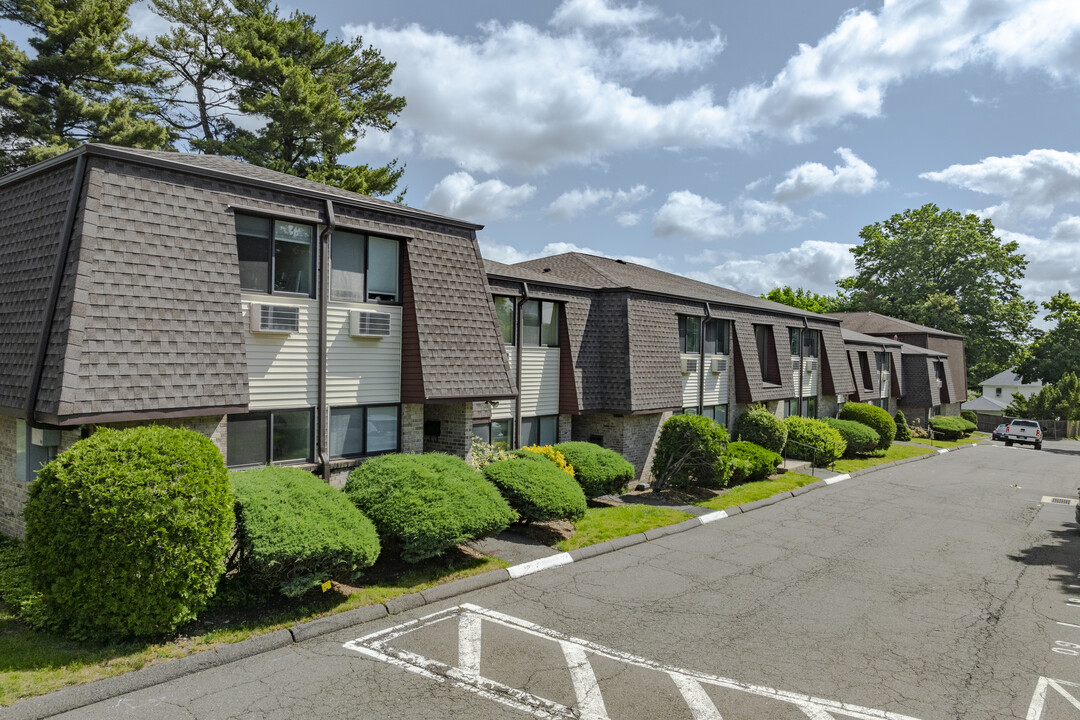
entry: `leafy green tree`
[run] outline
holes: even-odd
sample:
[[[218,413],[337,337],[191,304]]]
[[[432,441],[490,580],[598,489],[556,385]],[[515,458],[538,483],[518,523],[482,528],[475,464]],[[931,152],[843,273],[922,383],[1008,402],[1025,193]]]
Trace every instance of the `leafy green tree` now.
[[[1080,379],[1075,372],[1067,372],[1052,384],[1046,385],[1038,392],[1027,398],[1018,393],[1014,393],[1011,404],[1005,412],[1018,417],[1045,419],[1080,420]]]
[[[846,308],[846,304],[843,298],[836,296],[821,295],[802,288],[792,288],[788,285],[771,290],[760,297],[764,299],[812,312],[820,313],[843,312]]]
[[[163,79],[163,72],[147,67],[147,44],[127,34],[130,0],[0,0],[0,18],[20,24],[29,32],[30,54],[6,37],[0,35],[0,173],[18,169],[91,141],[143,148],[165,148],[171,140],[169,131],[154,118],[156,107],[150,96]]]
[[[1021,297],[1019,283],[1028,264],[1015,241],[1005,241],[998,237],[990,220],[928,204],[918,209],[909,209],[886,220],[864,227],[860,233],[862,244],[853,248],[857,274],[837,282],[852,309],[867,310],[964,335],[969,386],[1009,366],[1021,345],[1031,336],[1030,323],[1035,314],[1035,304]]]
[[[1039,380],[1045,383],[1055,383],[1067,373],[1071,372],[1080,374],[1080,302],[1074,301],[1068,293],[1060,292],[1041,305],[1046,311],[1045,319],[1056,325],[1038,337],[1020,353],[1016,371],[1026,383]]]

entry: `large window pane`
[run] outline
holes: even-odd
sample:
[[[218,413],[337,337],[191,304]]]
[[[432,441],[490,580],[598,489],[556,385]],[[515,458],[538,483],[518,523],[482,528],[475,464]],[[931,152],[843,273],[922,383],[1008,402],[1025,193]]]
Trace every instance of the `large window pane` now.
[[[473,436],[480,438],[480,440],[491,445],[491,437],[492,427],[490,422],[487,423],[477,424],[473,424]]]
[[[540,344],[550,347],[555,347],[559,345],[558,330],[558,305],[552,302],[543,302],[541,305],[542,311]]]
[[[241,289],[269,293],[270,231],[271,223],[270,219],[241,215],[235,215],[235,221],[237,236],[237,246]]]
[[[789,328],[789,338],[791,355],[796,356],[800,355],[800,329]]]
[[[701,350],[701,318],[695,317],[685,317],[685,331],[683,335],[683,340],[681,352],[686,353],[699,353]]]
[[[727,424],[727,404],[723,405],[714,406],[714,412],[713,419],[719,424],[725,428]]]
[[[231,467],[254,465],[263,465],[268,464],[267,441],[269,417],[265,412],[246,415],[232,415],[227,418],[227,464]]]
[[[520,446],[529,446],[538,444],[539,438],[539,425],[538,418],[534,417],[532,418],[522,418],[521,425],[521,431]]]
[[[349,408],[332,408],[330,412],[330,441],[329,452],[332,457],[339,457],[349,455],[357,455],[363,453],[364,424],[363,419],[363,407],[351,407]]]
[[[399,244],[397,240],[375,237],[368,237],[368,298],[374,300],[399,301]]]
[[[491,444],[507,450],[511,445],[511,440],[512,436],[510,420],[493,420],[490,424],[490,430]]]
[[[281,461],[306,460],[311,457],[311,425],[312,413],[307,409],[296,411],[282,411],[273,413],[272,436],[272,460],[276,462]]]
[[[703,350],[704,354],[709,355],[718,354],[718,321],[714,320],[706,320],[704,327]]]
[[[554,445],[557,440],[557,416],[546,416],[538,418],[539,422],[539,445]]]
[[[311,294],[312,284],[312,244],[314,228],[307,225],[282,221],[274,221],[274,291],[281,292]]]
[[[523,344],[527,346],[538,346],[540,343],[540,305],[538,301],[533,300],[524,302],[521,306],[523,330]]]
[[[493,299],[504,343],[508,345],[514,345],[515,326],[514,299],[509,297],[495,296]]]
[[[819,357],[819,332],[815,330],[804,330],[804,355],[808,357]]]
[[[768,382],[768,337],[769,327],[761,325],[755,325],[754,329],[756,349],[758,355],[760,372],[763,380]]]
[[[730,330],[730,323],[726,320],[715,320],[712,322],[716,325],[718,338],[717,343],[717,348],[716,352],[719,354],[729,354]]]
[[[367,439],[366,450],[367,454],[397,450],[398,446],[398,406],[367,407]]]
[[[331,297],[337,300],[364,302],[367,298],[364,286],[364,237],[355,233],[336,231],[332,235],[331,254]]]

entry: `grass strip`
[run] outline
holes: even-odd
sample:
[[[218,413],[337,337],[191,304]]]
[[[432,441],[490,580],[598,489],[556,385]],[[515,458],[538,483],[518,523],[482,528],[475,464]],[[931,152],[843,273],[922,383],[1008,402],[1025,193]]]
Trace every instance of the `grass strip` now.
[[[971,444],[990,439],[990,435],[983,433],[975,433],[968,437],[955,440],[948,440],[936,439],[932,441],[928,438],[912,438],[911,442],[941,448],[948,448]]]
[[[628,504],[610,507],[591,507],[587,509],[585,517],[574,524],[574,533],[568,538],[557,543],[556,548],[562,551],[567,551],[617,538],[644,532],[651,529],[677,523],[695,517],[688,513],[674,509],[640,504]]]
[[[843,473],[849,473],[869,467],[909,458],[932,454],[934,449],[894,443],[886,451],[855,458],[846,458],[837,461],[833,467],[836,472]]]
[[[767,498],[779,493],[789,491],[818,481],[823,478],[798,473],[788,472],[777,478],[746,483],[729,489],[712,499],[695,504],[715,510],[721,510]]]

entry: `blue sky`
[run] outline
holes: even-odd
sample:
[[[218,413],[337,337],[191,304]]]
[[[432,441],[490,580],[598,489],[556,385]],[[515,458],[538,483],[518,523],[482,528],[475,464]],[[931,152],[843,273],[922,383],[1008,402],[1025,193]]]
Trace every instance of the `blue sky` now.
[[[1077,141],[1080,64],[1080,4],[1074,0],[904,0],[858,5],[830,0],[628,3],[609,0],[348,3],[314,0],[304,5],[333,36],[361,37],[397,64],[392,88],[409,102],[394,132],[369,134],[348,160],[380,164],[396,156],[406,163],[407,204],[485,224],[479,240],[486,258],[509,262],[575,249],[629,259],[755,294],[786,283],[828,293],[853,267],[848,250],[864,225],[927,202],[989,216],[1004,236],[1018,241],[1031,262],[1023,288],[1028,298],[1042,300],[1059,290],[1080,292],[1080,149]],[[149,22],[136,10],[136,30]]]

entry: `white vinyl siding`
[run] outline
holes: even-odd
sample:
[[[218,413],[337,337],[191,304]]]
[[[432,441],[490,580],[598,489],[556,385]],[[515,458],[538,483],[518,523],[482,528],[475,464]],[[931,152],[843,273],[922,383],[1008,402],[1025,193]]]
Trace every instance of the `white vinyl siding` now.
[[[793,372],[792,378],[794,391],[798,393],[800,386],[800,374],[802,378],[802,397],[816,396],[817,383],[820,370],[820,359],[812,357],[804,359],[798,356],[792,356]],[[805,366],[808,371],[804,373],[804,361]]]
[[[330,406],[393,404],[400,403],[402,307],[380,304],[330,302],[328,308],[327,401]],[[350,336],[349,315],[352,309],[390,314],[390,335],[385,337],[361,338]]]
[[[704,406],[727,405],[729,397],[729,389],[728,385],[732,363],[730,356],[722,355],[706,355],[705,360],[705,374],[703,400]],[[725,360],[727,368],[719,373],[713,373],[714,362],[718,359]]]
[[[522,347],[522,369],[520,395],[522,407],[521,411],[522,417],[557,415],[559,410],[560,349],[556,347]],[[492,409],[492,419],[505,419],[514,417],[514,401],[501,401],[498,407]],[[516,348],[507,347],[508,357],[512,376],[516,376]]]
[[[245,336],[249,384],[250,410],[258,410],[314,407],[318,402],[318,300],[244,293],[241,297],[246,331]],[[257,333],[250,332],[250,310],[252,303],[299,307],[299,330],[289,334]]]
[[[700,372],[700,368],[688,374],[682,374],[682,403],[683,407],[697,407],[699,402]],[[682,353],[680,356],[680,374],[686,366],[686,361],[691,360],[695,361],[700,365],[701,361],[701,357],[699,353]]]

